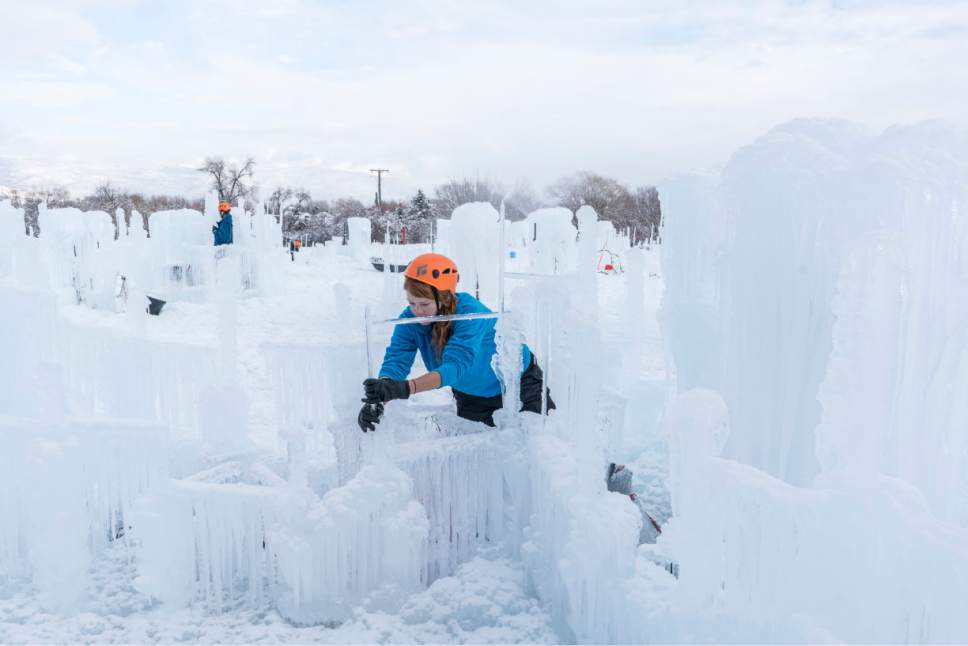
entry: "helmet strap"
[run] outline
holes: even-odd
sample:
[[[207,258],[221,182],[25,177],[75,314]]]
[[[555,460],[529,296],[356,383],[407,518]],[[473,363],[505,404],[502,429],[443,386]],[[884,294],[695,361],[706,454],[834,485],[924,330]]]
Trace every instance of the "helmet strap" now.
[[[438,290],[435,286],[431,285],[430,286],[433,292],[436,308],[436,315],[440,315],[440,307],[439,294]]]

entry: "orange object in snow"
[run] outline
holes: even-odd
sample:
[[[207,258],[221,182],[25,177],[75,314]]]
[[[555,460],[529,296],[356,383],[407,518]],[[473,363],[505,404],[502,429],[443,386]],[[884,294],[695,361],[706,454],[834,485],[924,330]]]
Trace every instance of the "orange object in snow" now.
[[[221,201],[218,206],[218,210],[221,214],[227,212],[231,210],[231,206],[229,202],[225,201]]]
[[[294,249],[298,251],[301,247],[301,240],[297,239],[294,242]]]

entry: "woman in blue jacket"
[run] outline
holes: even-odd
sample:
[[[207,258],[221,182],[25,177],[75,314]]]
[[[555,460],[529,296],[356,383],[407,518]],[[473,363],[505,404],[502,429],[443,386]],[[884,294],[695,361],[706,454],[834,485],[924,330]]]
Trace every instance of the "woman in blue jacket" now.
[[[364,380],[365,403],[358,417],[359,426],[364,432],[373,430],[382,417],[384,403],[394,399],[406,399],[416,393],[447,386],[451,387],[460,417],[494,426],[492,414],[503,406],[501,383],[490,365],[495,351],[495,318],[396,325],[377,379]],[[404,288],[409,305],[401,314],[401,318],[480,313],[492,311],[469,294],[455,292],[459,276],[455,263],[445,256],[431,253],[416,257],[406,268]],[[540,413],[543,374],[526,344],[523,348],[523,370],[521,380],[522,411]],[[429,372],[415,379],[407,379],[418,350]],[[547,409],[556,408],[549,395]]]

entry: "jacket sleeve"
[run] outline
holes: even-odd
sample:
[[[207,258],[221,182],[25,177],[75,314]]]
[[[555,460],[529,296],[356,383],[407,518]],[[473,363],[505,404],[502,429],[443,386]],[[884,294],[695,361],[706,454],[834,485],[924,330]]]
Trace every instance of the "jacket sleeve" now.
[[[382,365],[379,372],[379,376],[402,380],[407,378],[413,365],[417,349],[417,345],[411,325],[396,325],[389,345],[386,349]]]
[[[214,242],[215,246],[225,244],[225,232],[224,219],[217,223],[215,231],[213,232],[214,236]]]
[[[232,218],[230,214],[220,220],[214,233],[214,241],[215,245],[233,244]]]
[[[455,321],[452,335],[445,346],[441,358],[441,363],[437,370],[441,377],[441,387],[450,386],[458,382],[465,373],[473,366],[476,354],[480,349],[489,321],[482,319],[470,320]]]

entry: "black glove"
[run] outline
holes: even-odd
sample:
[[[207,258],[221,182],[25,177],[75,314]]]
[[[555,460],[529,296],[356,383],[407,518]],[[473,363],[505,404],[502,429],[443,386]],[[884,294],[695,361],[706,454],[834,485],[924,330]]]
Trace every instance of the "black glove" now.
[[[410,395],[410,388],[407,380],[395,380],[384,377],[379,379],[366,379],[363,383],[365,394],[364,402],[373,404],[387,402],[396,399],[408,399]]]
[[[376,431],[376,425],[380,422],[384,410],[382,404],[364,404],[362,407],[358,416],[358,424],[363,432],[372,431]]]
[[[213,225],[212,227],[212,231],[213,233],[217,232],[218,228],[218,227]]]

